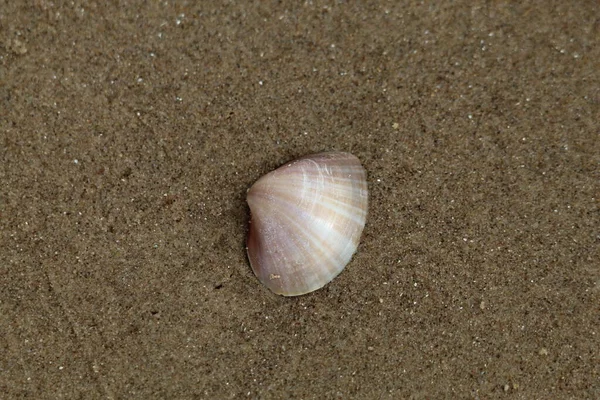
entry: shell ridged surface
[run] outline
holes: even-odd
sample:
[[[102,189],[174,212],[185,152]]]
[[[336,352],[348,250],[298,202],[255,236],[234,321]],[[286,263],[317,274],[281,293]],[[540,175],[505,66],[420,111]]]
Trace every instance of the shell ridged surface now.
[[[248,191],[247,198],[251,213],[251,220],[247,243],[248,256],[253,270],[259,280],[275,293],[287,296],[301,295],[321,288],[340,273],[356,251],[367,216],[368,196],[366,173],[357,157],[347,153],[329,152],[307,156],[287,164],[260,178]]]

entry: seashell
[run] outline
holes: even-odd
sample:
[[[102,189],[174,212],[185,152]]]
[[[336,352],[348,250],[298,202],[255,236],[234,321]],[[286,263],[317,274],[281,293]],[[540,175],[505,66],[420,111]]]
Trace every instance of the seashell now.
[[[348,153],[336,152],[327,152],[307,156],[287,164],[263,176],[248,190],[247,199],[251,213],[251,219],[247,241],[247,252],[252,269],[260,281],[276,294],[294,296],[305,294],[323,287],[342,271],[356,250],[367,217],[368,197],[366,172],[356,157]]]

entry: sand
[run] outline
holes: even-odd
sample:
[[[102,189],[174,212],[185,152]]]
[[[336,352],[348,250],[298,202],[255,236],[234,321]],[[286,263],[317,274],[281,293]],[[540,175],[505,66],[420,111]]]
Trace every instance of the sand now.
[[[600,4],[596,1],[526,1],[513,4],[486,1],[258,2],[211,1],[193,2],[50,2],[0,1],[0,391],[5,398],[68,399],[405,399],[475,398],[600,399]],[[368,173],[371,207],[359,249],[346,269],[324,289],[289,299],[271,294],[254,276],[244,251],[249,214],[244,193],[263,174],[294,158],[319,151],[348,151],[358,156]]]

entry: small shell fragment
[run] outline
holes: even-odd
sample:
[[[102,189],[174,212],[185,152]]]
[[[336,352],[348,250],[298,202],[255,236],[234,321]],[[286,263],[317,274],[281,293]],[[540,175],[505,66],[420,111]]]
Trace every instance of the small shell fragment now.
[[[248,190],[247,199],[252,214],[247,241],[247,252],[253,271],[260,281],[277,294],[288,296],[302,295],[323,287],[341,272],[356,251],[367,216],[368,200],[366,173],[358,158],[348,153],[326,152],[307,156],[287,164],[263,176]]]

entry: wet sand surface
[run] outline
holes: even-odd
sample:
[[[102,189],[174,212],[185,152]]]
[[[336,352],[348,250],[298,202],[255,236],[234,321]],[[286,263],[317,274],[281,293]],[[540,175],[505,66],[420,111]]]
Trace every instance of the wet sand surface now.
[[[120,6],[98,2],[0,1],[0,391],[10,398],[160,399],[291,398],[295,399],[508,398],[537,399],[600,399],[600,26],[598,1],[451,2],[382,1],[366,2],[125,2]],[[346,269],[322,290],[289,299],[272,294],[254,276],[244,251],[249,214],[244,193],[261,175],[297,157],[320,151],[346,151],[357,155],[368,172],[370,211],[359,249]]]

